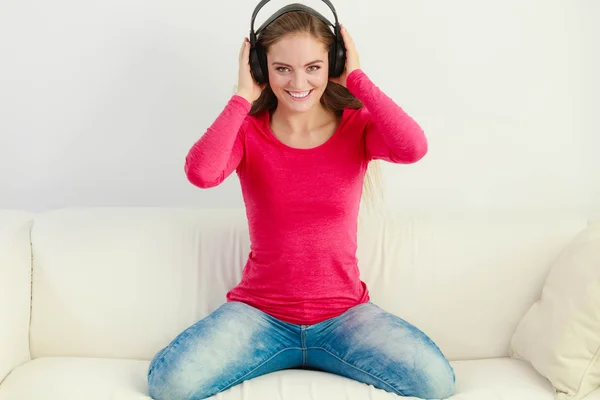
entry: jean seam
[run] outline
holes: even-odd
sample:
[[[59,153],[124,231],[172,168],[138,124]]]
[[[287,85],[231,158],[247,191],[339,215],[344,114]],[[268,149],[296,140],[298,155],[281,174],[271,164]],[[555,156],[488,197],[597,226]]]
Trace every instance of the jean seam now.
[[[304,328],[302,328],[301,331],[301,341],[303,360],[303,366],[306,366],[308,360],[307,359],[307,355],[306,336],[306,332]]]
[[[252,369],[241,377],[231,383],[218,391],[222,392],[236,385],[242,381],[249,375],[270,361],[275,357],[284,352],[290,350],[302,350],[301,348],[289,347],[279,351]]]
[[[308,350],[315,349],[324,351],[348,366],[368,375],[373,378],[381,382],[390,388],[397,394],[401,396],[405,396],[403,393],[395,388],[390,384],[386,382],[382,379],[356,366],[351,364],[340,357],[334,354],[328,350],[322,347],[309,347]]]

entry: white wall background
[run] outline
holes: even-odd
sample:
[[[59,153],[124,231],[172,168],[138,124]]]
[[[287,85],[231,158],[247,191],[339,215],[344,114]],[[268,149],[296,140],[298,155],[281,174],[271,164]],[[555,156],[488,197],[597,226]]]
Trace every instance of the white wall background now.
[[[258,0],[205,1],[201,0],[79,0],[35,1],[3,0],[0,4],[0,207],[41,211],[59,207],[97,205],[192,205],[226,207],[243,206],[235,174],[221,186],[210,190],[197,189],[187,182],[183,170],[185,154],[226,104],[236,82],[238,49],[249,28],[250,15]],[[338,13],[357,43],[363,68],[374,81],[422,124],[430,140],[430,152],[421,162],[410,166],[384,165],[387,203],[395,207],[430,206],[455,207],[561,207],[590,208],[600,204],[600,123],[596,122],[599,99],[600,2],[593,0],[368,0],[334,0]],[[287,2],[275,0],[263,9],[259,22]],[[330,16],[321,1],[303,1]]]

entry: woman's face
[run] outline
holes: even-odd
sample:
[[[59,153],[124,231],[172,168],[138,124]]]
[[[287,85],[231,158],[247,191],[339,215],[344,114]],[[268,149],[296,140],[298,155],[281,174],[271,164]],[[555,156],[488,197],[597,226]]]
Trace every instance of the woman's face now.
[[[314,105],[318,104],[328,82],[328,51],[323,43],[307,33],[286,35],[270,47],[267,54],[269,81],[270,86],[278,100],[278,107],[285,107],[288,111],[297,112],[304,112],[310,110]]]

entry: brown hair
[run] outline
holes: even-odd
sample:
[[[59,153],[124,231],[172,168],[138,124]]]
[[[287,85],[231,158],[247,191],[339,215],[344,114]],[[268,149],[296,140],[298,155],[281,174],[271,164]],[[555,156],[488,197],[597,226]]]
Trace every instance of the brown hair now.
[[[308,13],[300,11],[285,13],[263,30],[258,38],[258,42],[265,50],[265,55],[270,47],[286,35],[301,33],[307,33],[322,42],[328,50],[336,38],[329,26],[318,18]],[[357,109],[363,107],[363,103],[359,100],[345,87],[336,83],[329,81],[320,100],[322,106],[340,116],[345,108]],[[378,162],[370,162],[363,186],[363,193],[369,201],[367,205],[373,208],[377,199],[381,200],[381,193],[375,190],[376,186],[381,186],[381,173]],[[267,111],[271,112],[276,109],[278,101],[268,83],[258,99],[253,102],[249,115],[255,115]]]

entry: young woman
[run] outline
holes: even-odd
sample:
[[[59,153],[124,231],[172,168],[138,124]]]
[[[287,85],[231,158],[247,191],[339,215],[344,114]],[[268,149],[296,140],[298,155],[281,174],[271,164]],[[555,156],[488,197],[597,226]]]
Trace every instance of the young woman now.
[[[210,315],[194,324],[176,337],[152,359],[148,374],[150,395],[156,400],[205,399],[247,380],[282,369],[307,368],[338,374],[398,395],[430,399],[444,399],[453,393],[455,380],[454,371],[436,344],[416,327],[370,302],[367,286],[360,279],[357,261],[357,221],[364,177],[369,162],[377,159],[399,164],[415,163],[427,152],[427,141],[419,125],[377,87],[360,67],[358,53],[348,32],[341,28],[346,50],[345,71],[337,78],[328,77],[328,50],[334,39],[331,28],[311,13],[297,11],[283,14],[260,33],[259,42],[267,51],[268,84],[260,85],[253,80],[249,64],[250,43],[245,39],[239,55],[238,90],[204,135],[193,145],[186,159],[185,170],[191,183],[201,188],[215,187],[235,171],[239,177],[247,211],[251,244],[251,251],[240,283],[227,294],[228,301]]]

